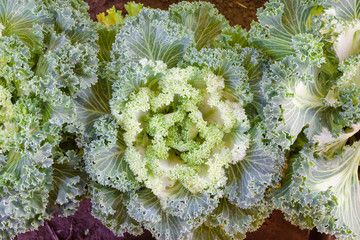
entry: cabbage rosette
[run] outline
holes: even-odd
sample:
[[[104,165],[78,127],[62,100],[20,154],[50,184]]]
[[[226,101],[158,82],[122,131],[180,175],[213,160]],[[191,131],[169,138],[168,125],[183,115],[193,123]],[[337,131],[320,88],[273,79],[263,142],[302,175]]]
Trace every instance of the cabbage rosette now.
[[[308,1],[276,0],[267,4],[265,9],[259,11],[260,24],[253,29],[252,41],[276,61],[264,75],[263,89],[268,103],[264,108],[266,123],[271,137],[275,139],[289,152],[288,162],[289,166],[280,188],[271,190],[274,205],[285,213],[286,218],[303,229],[316,227],[319,231],[335,235],[339,239],[360,239],[359,145],[359,62],[359,22],[360,2],[356,0],[322,1]],[[271,50],[275,45],[279,47],[276,52]]]
[[[171,7],[169,11],[142,9],[137,16],[126,18],[125,22],[107,29],[116,32],[111,50],[111,61],[104,58],[100,66],[107,66],[101,71],[101,80],[91,88],[81,92],[76,100],[77,112],[76,128],[82,135],[81,143],[85,146],[86,169],[93,181],[91,188],[94,215],[100,219],[117,234],[122,235],[125,231],[140,235],[142,225],[158,239],[221,239],[244,238],[247,231],[257,229],[271,210],[266,204],[264,197],[267,188],[277,185],[283,162],[282,155],[275,142],[264,138],[265,132],[262,109],[264,105],[264,98],[258,85],[266,65],[256,50],[243,47],[247,41],[244,30],[230,27],[225,19],[208,3],[201,2],[191,3],[185,2]]]
[[[94,25],[87,14],[85,4],[80,1],[38,1],[0,0],[0,7],[0,160],[0,239],[12,239],[16,234],[37,228],[46,218],[50,218],[55,211],[65,216],[74,212],[81,196],[85,194],[85,184],[86,174],[79,169],[81,165],[77,147],[66,145],[75,136],[65,129],[73,122],[74,106],[73,97],[82,89],[86,88],[97,80],[96,72],[97,64],[96,57],[98,49],[95,45],[96,33]]]

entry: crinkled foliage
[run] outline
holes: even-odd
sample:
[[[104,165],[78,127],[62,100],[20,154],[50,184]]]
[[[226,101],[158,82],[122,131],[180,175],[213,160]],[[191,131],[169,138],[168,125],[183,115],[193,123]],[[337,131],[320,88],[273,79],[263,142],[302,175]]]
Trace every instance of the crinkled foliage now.
[[[247,231],[257,229],[271,210],[264,197],[269,187],[277,186],[284,161],[282,152],[276,143],[265,137],[268,131],[265,127],[263,111],[265,97],[260,86],[263,71],[267,68],[267,61],[255,50],[249,47],[246,31],[238,27],[232,28],[210,3],[202,2],[183,2],[170,7],[169,11],[142,9],[137,16],[126,17],[123,23],[99,28],[102,34],[98,43],[106,46],[100,56],[99,82],[91,87],[80,92],[76,101],[76,118],[74,126],[82,137],[86,169],[93,181],[91,188],[94,215],[99,218],[117,234],[121,235],[126,231],[136,234],[140,234],[142,225],[158,239],[243,239]]]
[[[36,228],[55,211],[67,215],[73,212],[85,190],[86,175],[81,168],[77,145],[69,144],[74,138],[71,125],[74,119],[74,98],[80,90],[85,89],[96,82],[97,61],[96,33],[95,27],[87,14],[87,6],[81,1],[44,1],[0,0],[0,151],[0,239],[12,239],[17,233]]]
[[[264,10],[259,11],[259,23],[252,32],[252,42],[276,61],[265,75],[263,87],[267,102],[264,111],[266,122],[271,138],[275,138],[289,153],[289,166],[280,188],[272,190],[274,205],[283,211],[289,220],[303,228],[317,227],[320,231],[336,235],[340,239],[360,239],[360,214],[359,210],[360,200],[358,168],[359,164],[358,144],[359,138],[359,62],[359,20],[360,2],[356,0],[318,1],[290,1],[271,1]],[[278,46],[279,51],[273,52],[274,46]],[[286,19],[295,19],[291,23]],[[299,25],[294,26],[298,21]]]
[[[336,235],[340,239],[360,239],[359,141],[360,51],[360,0],[270,0],[258,13],[259,23],[253,23],[249,33],[239,26],[231,27],[212,5],[206,2],[184,2],[171,6],[168,11],[145,8],[140,4],[130,3],[125,6],[128,14],[125,18],[113,8],[98,16],[98,24],[89,19],[86,4],[79,0],[0,0],[0,239],[11,239],[16,233],[36,228],[55,211],[66,215],[72,212],[87,188],[91,193],[93,204],[93,213],[120,237],[125,232],[140,235],[144,226],[158,239],[243,239],[247,231],[256,230],[274,208],[282,209],[288,220],[302,228],[313,228]],[[285,163],[288,168],[278,186]]]

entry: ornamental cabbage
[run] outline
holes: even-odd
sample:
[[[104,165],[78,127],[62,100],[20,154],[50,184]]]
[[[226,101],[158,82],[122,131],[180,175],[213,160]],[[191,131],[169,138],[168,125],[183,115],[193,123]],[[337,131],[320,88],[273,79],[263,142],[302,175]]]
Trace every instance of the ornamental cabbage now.
[[[65,215],[72,213],[79,202],[79,197],[85,193],[86,174],[80,170],[80,158],[77,147],[70,144],[74,139],[71,127],[74,117],[74,97],[80,90],[88,87],[97,81],[96,71],[97,67],[97,48],[95,41],[97,35],[94,25],[86,13],[87,7],[82,1],[44,1],[0,0],[0,160],[0,239],[12,239],[17,233],[36,228],[55,211]]]
[[[274,206],[284,212],[287,219],[303,228],[312,228],[316,226],[319,231],[333,234],[340,239],[360,239],[360,186],[358,169],[360,164],[359,147],[360,114],[359,109],[359,58],[359,23],[360,1],[356,0],[322,1],[273,0],[266,4],[266,9],[259,11],[260,24],[253,24],[251,41],[276,61],[264,75],[263,89],[267,103],[264,109],[267,125],[271,138],[276,139],[288,153],[288,162],[289,166],[280,188],[271,190]],[[273,51],[274,46],[278,47]]]
[[[144,8],[132,16],[127,16],[124,21],[111,21],[118,24],[107,26],[98,22],[100,53],[99,81],[95,85],[80,92],[76,100],[76,116],[74,127],[79,135],[80,144],[84,146],[85,167],[92,180],[90,187],[94,214],[119,236],[127,231],[133,234],[141,234],[143,225],[158,239],[243,239],[247,231],[258,228],[271,211],[264,197],[268,188],[278,184],[284,161],[282,152],[276,143],[266,137],[263,108],[265,99],[260,87],[263,72],[267,67],[267,62],[259,52],[248,46],[246,31],[238,27],[232,28],[211,4],[203,2],[185,2],[172,6],[166,11]],[[107,12],[116,17],[116,13],[112,10]]]

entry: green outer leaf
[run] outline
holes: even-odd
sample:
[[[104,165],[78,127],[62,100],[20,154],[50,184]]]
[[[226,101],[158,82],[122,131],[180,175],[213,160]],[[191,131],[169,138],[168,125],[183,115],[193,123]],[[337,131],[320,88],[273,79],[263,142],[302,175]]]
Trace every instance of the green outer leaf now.
[[[99,79],[97,83],[90,88],[86,88],[79,93],[75,99],[76,109],[76,119],[75,124],[79,127],[86,137],[91,136],[94,132],[94,123],[102,116],[110,113],[109,100],[111,99],[112,91],[111,86],[109,81],[103,79]]]
[[[183,239],[188,239],[191,230],[195,225],[189,221],[182,220],[181,218],[171,215],[162,209],[159,199],[152,193],[150,189],[141,189],[130,196],[130,199],[127,205],[128,213],[131,217],[135,219],[139,222],[143,224],[145,228],[149,230],[158,240]]]
[[[243,65],[247,72],[250,91],[253,96],[253,100],[248,104],[245,107],[247,115],[252,117],[249,119],[255,118],[260,115],[264,119],[263,109],[266,104],[266,100],[263,92],[261,88],[263,74],[267,69],[267,64],[268,60],[263,58],[262,54],[260,54],[257,50],[250,48],[244,48],[241,54],[243,61]]]
[[[19,179],[23,176],[24,171],[26,171],[26,166],[33,165],[38,167],[42,167],[46,168],[51,166],[52,160],[49,158],[51,154],[50,150],[51,146],[48,142],[42,146],[38,146],[35,148],[33,153],[29,151],[26,155],[25,152],[27,150],[12,149],[8,152],[7,157],[7,162],[5,171],[10,174]]]
[[[289,164],[284,177],[282,180],[281,187],[279,188],[275,188],[270,190],[272,197],[273,204],[276,208],[281,210],[284,214],[286,219],[293,224],[298,226],[301,228],[306,228],[310,229],[314,227],[313,218],[321,216],[325,216],[329,214],[332,207],[336,204],[336,200],[327,191],[325,194],[319,195],[313,202],[319,207],[313,210],[305,201],[305,197],[307,197],[307,192],[302,189],[301,186],[304,180],[295,170],[302,167],[302,162],[297,160],[297,155],[290,158]],[[327,196],[332,197],[331,201],[327,201]]]
[[[94,182],[90,186],[90,191],[92,195],[92,213],[95,217],[99,219],[118,236],[122,236],[126,232],[130,233],[134,235],[140,235],[143,231],[140,224],[130,217],[126,210],[127,201],[129,197],[128,195],[110,187],[102,186]]]
[[[39,87],[34,89],[33,91],[44,96],[46,98],[51,98],[52,89],[56,88],[61,88],[61,91],[69,95],[74,95],[82,89],[90,86],[96,82],[97,78],[96,74],[97,62],[96,56],[98,51],[94,47],[83,44],[72,44],[70,39],[65,36],[65,34],[56,35],[53,33],[50,37],[47,51],[40,58],[37,64],[36,75],[41,78],[38,83]],[[47,84],[44,82],[50,82]]]
[[[349,228],[342,222],[341,217],[336,213],[343,211],[342,206],[346,208],[350,206],[341,203],[343,201],[339,199],[340,195],[336,195],[332,190],[338,186],[329,187],[334,181],[327,181],[335,176],[337,172],[341,167],[347,166],[347,162],[342,159],[337,158],[324,160],[314,157],[314,149],[310,148],[304,148],[300,154],[292,156],[290,160],[289,167],[287,171],[281,187],[276,189],[271,190],[275,207],[283,211],[287,220],[303,228],[313,228],[315,225],[319,231],[335,235],[341,239],[353,239],[353,234]],[[346,184],[346,187],[350,187],[347,181],[340,178],[335,184],[339,185]],[[352,215],[353,211],[357,211],[357,207],[350,207],[347,211],[351,211],[350,216],[359,216],[358,214]],[[360,195],[355,193],[356,198]]]
[[[13,96],[20,96],[29,94],[28,88],[28,84],[29,80],[34,74],[31,70],[31,54],[29,48],[22,43],[17,36],[12,36],[8,37],[0,37],[0,71],[1,85],[7,89]]]
[[[202,218],[207,215],[211,213],[218,204],[219,200],[220,192],[214,194],[206,192],[204,193],[192,193],[183,186],[179,182],[172,187],[167,189],[166,192],[168,192],[168,198],[163,202],[164,208],[168,214],[179,217],[185,220],[193,220],[196,218]]]
[[[28,151],[26,153],[12,149],[6,156],[1,154],[2,161],[6,161],[0,167],[0,235],[1,239],[12,239],[17,233],[26,231],[30,229],[34,229],[43,224],[43,219],[51,217],[46,212],[47,199],[49,192],[52,188],[51,181],[52,183],[51,171],[52,159],[50,158],[51,152],[51,145],[47,143],[39,148],[32,154]]]
[[[63,157],[59,163],[54,163],[52,167],[53,169],[53,175],[52,173],[53,181],[52,183],[53,187],[49,194],[49,201],[47,211],[51,216],[51,213],[57,211],[63,216],[67,216],[74,213],[76,211],[76,207],[80,204],[79,197],[85,194],[85,187],[87,183],[88,178],[87,174],[82,171],[80,165],[79,167],[80,157],[73,151],[68,151]]]
[[[306,1],[294,0],[272,0],[265,4],[266,9],[259,9],[257,14],[260,24],[253,24],[251,31],[252,31],[251,42],[257,47],[263,50],[268,55],[276,60],[280,60],[289,55],[294,55],[295,51],[292,45],[292,37],[301,33],[307,33],[311,28],[311,24],[310,24],[312,17],[320,12],[322,8],[317,3],[315,0]]]
[[[269,129],[273,129],[278,133],[284,132],[291,137],[296,137],[302,130],[307,125],[306,133],[309,138],[320,132],[323,127],[335,134],[341,131],[342,125],[345,121],[341,114],[342,109],[338,105],[339,100],[336,98],[334,102],[327,102],[327,95],[333,91],[334,81],[333,77],[324,74],[320,74],[320,69],[312,64],[310,60],[303,62],[297,57],[288,56],[282,63],[277,62],[271,66],[266,78],[264,86],[264,93],[266,91],[268,104],[264,110]]]
[[[234,49],[205,48],[198,51],[194,49],[189,48],[187,52],[184,57],[184,61],[180,66],[185,67],[191,65],[202,68],[209,68],[214,73],[219,76],[222,76],[225,80],[225,86],[224,90],[226,93],[226,97],[232,100],[248,103],[252,100],[250,93],[249,86],[248,82],[246,80],[248,79],[247,72],[243,65],[243,56],[235,51]]]
[[[141,64],[134,62],[130,62],[124,67],[118,71],[118,75],[116,80],[112,86],[113,91],[113,95],[110,101],[110,107],[113,114],[116,112],[124,111],[125,102],[131,94],[136,92],[142,87],[147,87],[151,89],[153,87],[158,87],[157,83],[164,73],[156,73],[148,67],[143,68]]]
[[[132,172],[129,165],[125,159],[125,154],[126,146],[123,140],[121,134],[117,141],[108,143],[103,138],[92,142],[89,147],[86,151],[85,160],[86,158],[86,171],[90,174],[91,178],[104,185],[110,186],[124,192],[130,191],[134,189],[138,189],[140,187],[140,183],[136,181],[135,175]]]
[[[360,15],[360,1],[358,0],[327,0],[329,1],[325,1],[324,5],[329,7],[333,7],[334,8],[336,12],[336,16],[344,19],[345,20],[350,21],[355,19],[359,19]]]
[[[65,33],[74,46],[77,42],[85,45],[89,44],[93,47],[97,48],[98,47],[94,44],[98,37],[96,33],[95,22],[91,20],[88,11],[89,7],[86,2],[79,0],[45,0],[40,2],[40,6],[46,5],[46,6],[54,19],[54,30],[57,32],[61,32]]]
[[[243,47],[248,47],[250,46],[249,41],[249,33],[239,25],[235,25],[237,26],[231,27],[230,26],[222,28],[222,33],[219,39],[216,40],[214,46],[212,47],[231,48],[238,46]]]
[[[74,109],[74,105],[73,101],[63,94],[62,94],[58,92],[58,101],[54,103],[46,102],[44,103],[42,107],[43,119],[44,121],[48,121],[52,124],[56,125],[57,126],[61,126],[66,123],[69,123],[73,121],[75,115],[73,111]]]
[[[233,239],[233,238],[227,235],[224,229],[223,230],[220,226],[214,227],[210,226],[205,223],[201,225],[201,226],[194,230],[191,240],[229,240]],[[242,234],[241,238],[236,238],[239,239],[240,239],[244,237]]]
[[[104,26],[104,25],[100,23],[95,26],[97,26],[97,30],[99,37],[97,44],[99,47],[99,52],[98,57],[100,61],[104,61],[109,62],[111,61],[111,54],[112,46],[115,41],[116,32],[116,28],[110,25],[109,27]]]
[[[210,47],[216,39],[221,34],[223,29],[228,26],[228,22],[223,15],[218,14],[218,10],[211,4],[207,2],[196,2],[192,3],[184,1],[178,4],[172,5],[169,9],[169,18],[175,22],[183,25],[190,29],[194,32],[194,36],[196,45],[196,49],[199,50],[205,47]]]
[[[227,199],[223,198],[220,202],[218,208],[216,208],[213,214],[210,219],[211,225],[215,226],[219,226],[225,230],[226,234],[234,238],[238,239],[242,239],[246,237],[246,232],[255,230],[261,226],[265,219],[271,213],[271,209],[262,202],[255,206],[249,209],[243,209],[236,206],[230,203]]]
[[[250,133],[251,137],[250,147],[247,151],[244,159],[233,165],[230,165],[226,171],[226,175],[228,179],[225,189],[225,196],[229,198],[229,201],[237,206],[245,209],[250,208],[262,201],[268,187],[277,185],[279,180],[284,161],[283,154],[280,150],[275,142],[266,143],[261,135],[266,132],[260,127],[262,127],[260,123],[257,127],[252,129]]]
[[[332,159],[319,159],[311,158],[308,153],[305,152],[303,158],[308,158],[310,161],[298,172],[307,179],[304,184],[313,195],[326,191],[330,189],[331,193],[337,198],[337,204],[332,213],[333,218],[338,220],[334,223],[327,220],[327,216],[322,217],[325,219],[316,219],[314,222],[320,231],[339,234],[339,230],[335,228],[341,226],[340,230],[343,231],[343,223],[356,234],[360,237],[360,185],[359,181],[358,170],[360,163],[360,142],[356,142],[352,147],[345,146],[342,152],[341,152]],[[331,225],[335,225],[333,230]]]
[[[49,23],[51,21],[44,16],[38,16],[33,12],[35,8],[35,4],[31,1],[11,0],[0,0],[0,23],[5,27],[2,31],[2,35],[5,36],[17,35],[22,42],[26,45],[32,50],[40,48],[43,44],[40,42],[42,41],[41,36],[33,27],[34,25],[39,24]]]
[[[138,61],[143,58],[146,58],[155,62],[157,60],[162,60],[170,68],[176,66],[178,62],[182,60],[186,48],[192,44],[193,44],[193,35],[186,29],[182,26],[174,23],[168,19],[168,14],[165,12],[160,10],[142,9],[137,17],[135,17],[128,20],[116,36],[116,40],[113,46],[112,54],[119,62],[121,67],[122,63],[127,63],[130,61]],[[114,66],[110,66],[115,70]]]

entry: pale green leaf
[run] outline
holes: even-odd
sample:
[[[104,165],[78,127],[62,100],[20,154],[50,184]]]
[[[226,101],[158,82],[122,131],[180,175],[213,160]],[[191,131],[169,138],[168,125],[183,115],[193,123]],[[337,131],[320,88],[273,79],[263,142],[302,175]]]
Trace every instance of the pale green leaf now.
[[[230,202],[241,208],[250,208],[262,201],[267,190],[271,186],[276,186],[279,180],[284,162],[283,154],[278,147],[276,143],[272,142],[266,142],[262,135],[266,132],[261,129],[261,125],[251,130],[251,140],[249,149],[246,152],[245,158],[233,165],[230,165],[226,171],[226,175],[228,179],[225,189],[225,196],[227,196]]]
[[[122,236],[126,232],[130,233],[134,235],[140,235],[143,231],[140,224],[130,217],[127,211],[126,207],[129,196],[125,193],[123,193],[115,189],[108,187],[102,186],[92,182],[90,191],[92,195],[92,213],[95,217],[99,219],[118,236]]]
[[[188,239],[191,229],[195,226],[189,221],[183,220],[179,217],[173,216],[163,210],[159,200],[151,191],[150,189],[143,189],[138,191],[131,196],[130,200],[127,205],[129,215],[144,225],[144,227],[150,231],[153,235],[155,237],[160,240],[181,239]]]
[[[121,134],[120,132],[116,142],[109,142],[104,138],[94,141],[90,145],[86,152],[85,158],[86,160],[86,168],[91,177],[95,180],[101,184],[105,185],[110,186],[124,192],[140,188],[140,183],[136,181],[135,176],[132,172],[127,161],[125,156],[126,146],[122,138]],[[104,130],[107,126],[106,125],[98,130],[103,130],[101,134],[106,134],[106,131]]]
[[[81,130],[85,132],[85,136],[89,137],[93,134],[94,130],[93,124],[102,116],[110,113],[109,101],[111,97],[112,93],[110,82],[100,79],[96,84],[89,88],[84,89],[79,93],[75,99],[76,109],[76,119],[75,124],[78,125]]]
[[[178,4],[171,6],[169,10],[170,19],[176,22],[185,26],[193,31],[196,45],[196,49],[199,50],[205,47],[210,47],[213,43],[219,36],[224,28],[228,26],[227,20],[223,17],[225,16],[219,14],[216,8],[211,4],[207,2],[198,2],[192,3],[184,1]]]
[[[289,55],[294,55],[295,51],[292,45],[293,37],[298,34],[310,32],[311,28],[311,20],[314,15],[318,15],[322,9],[315,0],[306,1],[292,0],[273,0],[265,4],[265,9],[259,9],[258,14],[257,13],[260,24],[253,24],[251,31],[252,31],[252,36],[251,40],[255,46],[263,50],[267,54],[276,60],[280,60]],[[308,47],[312,47],[310,43]]]
[[[168,19],[168,13],[158,10],[142,9],[138,16],[137,16],[128,20],[116,36],[116,40],[113,46],[113,54],[120,62],[137,61],[144,58],[154,61],[159,60],[163,61],[170,68],[175,66],[180,61],[181,61],[186,49],[192,42],[192,36],[190,32],[182,26],[174,23]]]

